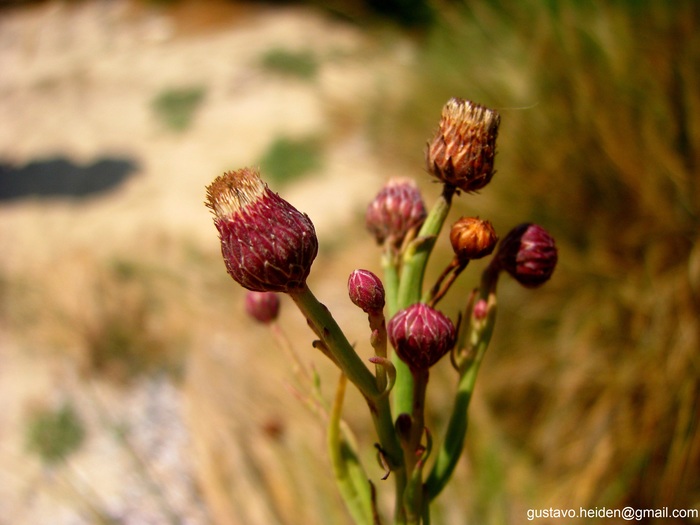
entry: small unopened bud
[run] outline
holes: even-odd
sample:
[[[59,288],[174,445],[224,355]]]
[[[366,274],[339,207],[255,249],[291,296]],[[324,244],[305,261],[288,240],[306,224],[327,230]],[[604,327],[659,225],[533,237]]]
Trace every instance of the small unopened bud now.
[[[351,273],[348,280],[348,290],[351,301],[366,313],[371,314],[382,312],[385,302],[385,293],[383,285],[379,277],[367,270],[358,269]]]
[[[389,322],[387,326],[388,336],[398,355],[409,367],[413,371],[419,371],[426,370],[433,365],[454,346],[456,338],[455,328],[451,320],[440,312],[423,303],[417,303],[398,312]]]
[[[506,271],[523,286],[534,289],[549,280],[557,264],[558,254],[554,239],[544,228],[532,223],[524,223],[514,228],[508,233],[499,246],[496,256],[498,267]]]
[[[410,230],[421,226],[425,219],[427,214],[420,191],[413,180],[405,178],[393,178],[388,181],[369,205],[366,211],[366,225],[379,244],[387,243],[392,246],[399,247]]]
[[[220,235],[222,253],[228,273],[242,286],[253,291],[287,292],[304,286],[318,250],[318,242],[313,224],[308,217],[268,188],[256,170],[245,168],[216,178],[207,188],[207,199],[205,203],[214,213],[214,222]]]
[[[487,301],[483,299],[478,299],[473,307],[472,315],[475,320],[480,321],[484,320],[488,314],[488,305]]]
[[[280,300],[278,294],[271,292],[260,292],[250,291],[246,294],[245,301],[245,309],[247,314],[260,323],[267,324],[277,319],[280,307]]]
[[[501,119],[497,112],[467,100],[452,97],[443,108],[439,129],[428,146],[426,157],[427,168],[434,176],[445,183],[467,192],[477,191],[489,183],[494,173],[495,144]]]
[[[492,225],[489,221],[480,219],[477,217],[461,217],[452,227],[450,233],[450,239],[453,249],[458,260],[463,263],[467,261],[484,257],[492,252],[496,245],[498,238]]]

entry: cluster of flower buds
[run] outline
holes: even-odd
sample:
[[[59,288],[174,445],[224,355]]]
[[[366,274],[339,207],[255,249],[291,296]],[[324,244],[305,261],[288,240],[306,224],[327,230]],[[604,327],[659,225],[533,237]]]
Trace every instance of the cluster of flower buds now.
[[[548,232],[536,224],[524,223],[513,229],[499,242],[491,222],[475,217],[462,217],[451,226],[449,238],[455,255],[427,294],[423,282],[428,257],[448,215],[453,197],[461,192],[472,193],[484,188],[492,179],[500,119],[498,112],[466,100],[452,97],[444,106],[439,127],[426,152],[426,166],[431,175],[443,183],[441,197],[428,215],[418,185],[410,179],[396,178],[389,180],[367,207],[365,217],[367,228],[384,250],[387,290],[378,276],[367,270],[354,270],[347,281],[350,300],[368,315],[377,374],[373,376],[324,305],[320,304],[305,284],[319,249],[315,228],[308,216],[270,190],[255,169],[246,168],[219,176],[207,188],[206,206],[213,212],[226,268],[231,277],[249,291],[244,302],[247,314],[260,323],[271,324],[278,318],[280,303],[278,292],[289,293],[320,340],[315,343],[363,394],[375,418],[380,444],[391,469],[404,468],[412,485],[397,486],[397,498],[403,498],[403,517],[424,515],[422,507],[443,488],[459,456],[466,427],[466,413],[463,404],[450,421],[451,445],[442,448],[439,472],[423,482],[421,469],[425,458],[418,461],[416,452],[428,449],[423,447],[425,391],[429,369],[456,346],[458,335],[453,321],[435,307],[470,261],[496,253],[482,276],[482,287],[474,290],[467,306],[470,322],[460,324],[459,341],[479,354],[459,363],[460,383],[460,395],[472,393],[476,372],[466,375],[467,367],[477,366],[489,341],[495,313],[495,284],[503,270],[525,287],[536,288],[550,279],[557,263],[557,247]],[[346,499],[352,504],[371,499],[364,475]],[[387,338],[403,365],[387,357]],[[384,316],[385,302],[396,312],[387,323]],[[368,491],[366,498],[356,498],[356,489]],[[371,516],[374,509],[360,509],[365,518]],[[388,401],[388,393],[395,392],[394,406]],[[400,415],[392,420],[392,405]],[[410,242],[419,234],[421,242]]]

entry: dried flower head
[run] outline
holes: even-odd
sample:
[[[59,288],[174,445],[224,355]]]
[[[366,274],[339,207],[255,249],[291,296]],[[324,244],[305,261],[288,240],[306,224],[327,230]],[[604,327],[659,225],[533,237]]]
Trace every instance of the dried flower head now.
[[[318,250],[318,242],[313,224],[307,215],[299,211],[277,194],[271,191],[261,179],[256,169],[245,168],[218,176],[207,188],[206,204],[212,211],[221,242],[222,252],[228,273],[242,286],[252,291],[287,292],[304,286]]]
[[[523,286],[534,289],[549,280],[557,264],[558,254],[554,239],[545,229],[538,225],[530,223],[524,223],[512,229],[500,243],[496,257],[496,263],[499,268],[506,271]]]
[[[278,294],[271,292],[266,292],[248,291],[245,298],[245,309],[247,314],[255,320],[261,323],[266,324],[270,323],[276,320],[278,316],[280,307],[280,300]]]
[[[420,228],[426,217],[427,213],[420,191],[413,180],[405,178],[393,178],[388,181],[369,205],[366,211],[366,226],[380,245],[386,243],[394,247],[399,247],[410,230]]]
[[[426,370],[433,365],[454,346],[456,339],[455,327],[450,319],[440,312],[423,303],[416,303],[398,312],[389,322],[387,326],[387,331],[390,341],[400,358],[408,365],[411,370]]]
[[[482,258],[491,253],[497,244],[498,238],[492,225],[489,221],[480,219],[477,217],[461,217],[452,227],[450,233],[450,240],[457,259],[461,262],[466,262],[470,260]]]
[[[348,281],[348,290],[351,301],[366,313],[371,314],[377,314],[383,310],[385,303],[385,293],[383,285],[379,277],[370,271],[361,269],[353,271],[350,275]]]
[[[443,108],[439,129],[432,141],[428,145],[426,156],[427,169],[437,178],[445,183],[467,192],[477,191],[489,183],[494,173],[495,144],[500,123],[500,117],[498,113],[481,105],[460,98],[451,98]]]

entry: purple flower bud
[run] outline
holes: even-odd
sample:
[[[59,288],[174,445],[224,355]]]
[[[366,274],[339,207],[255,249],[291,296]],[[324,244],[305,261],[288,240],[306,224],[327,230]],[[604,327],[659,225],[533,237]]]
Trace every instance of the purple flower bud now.
[[[399,311],[388,323],[387,328],[389,339],[400,358],[414,371],[426,370],[433,365],[454,346],[456,339],[455,327],[452,322],[447,316],[423,303],[416,303],[403,310]]]
[[[492,252],[496,245],[498,238],[493,227],[489,221],[479,219],[478,217],[461,217],[452,227],[450,233],[450,240],[454,251],[459,261],[463,262],[484,257]]]
[[[280,300],[278,294],[271,292],[262,292],[250,291],[246,294],[245,301],[245,309],[247,314],[260,323],[267,324],[277,319],[280,307]]]
[[[554,240],[546,230],[536,224],[524,223],[514,228],[508,233],[499,246],[496,257],[498,266],[507,272],[522,285],[529,288],[535,288],[549,280],[557,264],[558,256],[556,245]]]
[[[487,301],[483,299],[478,299],[473,307],[472,314],[473,318],[478,321],[482,321],[487,317],[488,313],[488,305]]]
[[[432,141],[428,145],[426,156],[427,168],[434,176],[445,183],[467,192],[477,191],[489,183],[494,173],[495,144],[500,123],[500,117],[498,113],[478,104],[458,98],[451,98],[443,108],[439,129]]]
[[[367,270],[359,269],[353,271],[350,275],[348,281],[348,290],[351,301],[366,313],[371,314],[382,312],[385,302],[385,293],[383,285],[379,277]]]
[[[388,181],[369,205],[366,212],[366,225],[368,229],[374,236],[379,244],[388,243],[392,246],[398,248],[409,231],[413,228],[419,228],[425,220],[427,213],[420,191],[413,180],[404,178],[393,178]]]
[[[216,178],[208,188],[206,205],[214,212],[214,222],[219,232],[224,260],[229,274],[242,286],[253,291],[285,292],[303,287],[305,283],[318,250],[318,242],[313,224],[308,217],[268,188],[255,169],[244,168]]]

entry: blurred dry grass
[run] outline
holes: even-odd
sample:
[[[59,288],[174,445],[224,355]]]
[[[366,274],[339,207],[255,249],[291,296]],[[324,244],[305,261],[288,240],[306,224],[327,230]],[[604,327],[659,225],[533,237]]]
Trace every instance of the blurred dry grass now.
[[[697,182],[700,136],[700,16],[695,2],[624,2],[594,8],[580,1],[545,3],[528,0],[504,8],[480,0],[463,9],[452,4],[441,11],[434,27],[415,37],[404,64],[393,64],[402,75],[398,89],[390,72],[376,79],[375,96],[358,99],[313,88],[331,119],[329,145],[361,130],[371,136],[384,175],[422,175],[422,148],[437,123],[440,107],[450,96],[463,96],[500,109],[503,121],[495,181],[477,197],[461,197],[452,215],[477,213],[492,220],[501,234],[521,220],[539,221],[556,236],[561,262],[552,281],[539,291],[523,291],[507,280],[501,286],[499,323],[477,387],[467,449],[453,485],[438,499],[434,523],[523,523],[527,507],[696,507],[700,506],[699,368],[700,328],[700,190]],[[6,327],[40,358],[75,362],[89,379],[116,380],[120,388],[129,388],[128,380],[166,371],[185,393],[198,484],[212,523],[318,524],[347,522],[328,469],[323,430],[290,391],[293,374],[266,331],[243,319],[242,294],[224,273],[212,227],[209,250],[197,239],[137,229],[140,240],[119,256],[71,248],[12,267],[0,277],[0,328]],[[314,289],[361,348],[365,341],[364,318],[345,298],[345,277],[356,267],[379,269],[376,249],[363,231],[360,207],[347,225],[324,227],[325,242],[311,277]],[[312,337],[290,303],[285,303],[281,323],[300,353],[319,368],[326,396],[331,394],[336,373],[308,348]],[[447,363],[441,363],[431,379],[432,420],[438,440],[455,379]],[[349,398],[347,418],[360,437],[372,477],[383,474],[373,463],[371,429],[360,399]],[[179,32],[192,38],[213,22],[181,6],[175,8]],[[403,45],[393,29],[372,27],[368,55]],[[449,312],[462,306],[455,293],[444,302]],[[477,264],[462,277],[466,289],[477,274]],[[432,201],[436,186],[423,179],[427,200]],[[367,166],[353,157],[353,168]],[[198,27],[187,31],[190,16]]]

